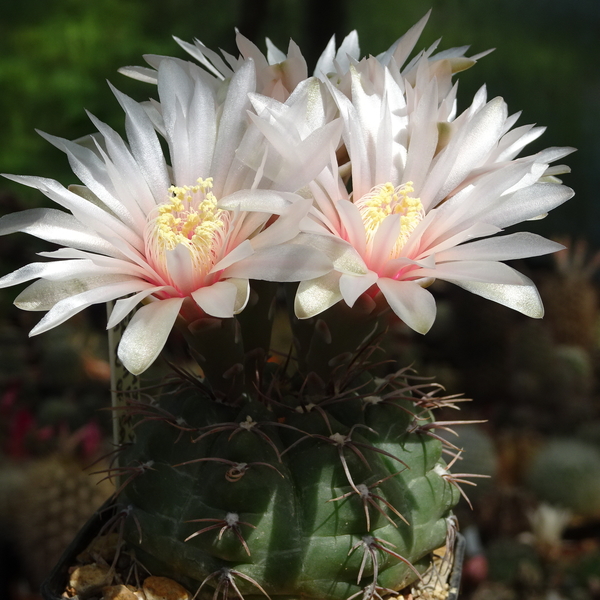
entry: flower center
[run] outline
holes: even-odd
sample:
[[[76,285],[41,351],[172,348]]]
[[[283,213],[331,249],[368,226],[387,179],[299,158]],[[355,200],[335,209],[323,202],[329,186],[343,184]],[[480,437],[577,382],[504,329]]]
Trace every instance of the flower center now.
[[[388,182],[374,187],[371,191],[356,202],[362,217],[366,232],[367,244],[371,244],[381,224],[385,218],[391,215],[400,215],[400,226],[396,243],[391,253],[391,257],[397,257],[405,244],[409,236],[425,215],[423,206],[419,198],[414,198],[409,195],[415,191],[411,182],[395,187],[392,183]]]
[[[213,178],[199,178],[194,186],[170,186],[168,200],[157,207],[155,216],[148,222],[146,235],[147,243],[147,250],[155,265],[167,279],[174,280],[173,274],[169,274],[168,253],[183,245],[188,250],[193,274],[205,276],[215,263],[225,235],[230,216],[228,212],[217,208],[217,199],[211,191],[213,184]]]

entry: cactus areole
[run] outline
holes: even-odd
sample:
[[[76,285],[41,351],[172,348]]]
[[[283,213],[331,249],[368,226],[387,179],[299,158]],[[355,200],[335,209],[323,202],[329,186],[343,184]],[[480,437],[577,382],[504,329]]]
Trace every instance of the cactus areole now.
[[[372,340],[357,346],[357,350],[312,369],[310,351],[284,364],[263,361],[261,352],[244,352],[238,324],[220,320],[217,332],[213,323],[196,323],[189,341],[200,361],[216,339],[231,341],[221,346],[222,373],[214,372],[214,360],[209,361],[219,385],[180,372],[181,378],[163,386],[147,401],[144,395],[120,394],[121,414],[132,428],[132,439],[122,444],[115,473],[119,475],[118,503],[126,508],[125,530],[140,562],[153,573],[169,576],[200,592],[198,597],[224,596],[340,599],[382,596],[415,582],[431,563],[432,553],[454,533],[455,522],[451,512],[460,495],[442,457],[443,443],[436,433],[435,408],[452,405],[455,399],[438,395],[441,387],[416,376],[409,368],[395,372],[387,365],[373,365],[381,356]],[[328,323],[302,325],[312,330],[310,346],[315,350],[325,337],[329,347],[347,347],[349,331],[335,331],[335,308]],[[350,330],[354,336],[360,334],[359,322],[373,331],[373,318],[362,314]],[[247,356],[234,370],[225,356]]]

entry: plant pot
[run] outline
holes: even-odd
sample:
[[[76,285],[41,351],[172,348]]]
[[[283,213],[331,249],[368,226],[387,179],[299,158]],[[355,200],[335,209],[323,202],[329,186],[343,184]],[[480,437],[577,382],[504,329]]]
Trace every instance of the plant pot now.
[[[69,576],[69,569],[77,563],[77,557],[93,540],[112,516],[110,508],[113,504],[112,498],[96,511],[76,536],[64,552],[46,580],[42,584],[40,590],[43,600],[64,600],[63,593],[66,588]],[[453,562],[448,580],[448,594],[445,600],[457,600],[459,593],[465,547],[465,538],[457,532],[453,553]]]

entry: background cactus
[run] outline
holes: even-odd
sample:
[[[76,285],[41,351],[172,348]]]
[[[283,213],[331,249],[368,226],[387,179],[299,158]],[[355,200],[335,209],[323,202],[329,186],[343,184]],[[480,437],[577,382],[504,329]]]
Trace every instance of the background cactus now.
[[[441,546],[456,527],[450,511],[459,499],[459,488],[441,456],[445,445],[452,448],[437,435],[432,409],[453,405],[453,398],[438,396],[440,387],[420,379],[407,369],[377,377],[383,366],[373,364],[375,347],[365,344],[352,354],[321,364],[320,375],[305,373],[273,363],[266,363],[258,378],[244,377],[240,396],[224,396],[207,381],[191,376],[161,387],[149,400],[129,398],[123,411],[133,420],[135,443],[123,444],[114,473],[120,476],[119,504],[130,508],[124,511],[128,541],[136,546],[136,557],[155,574],[171,576],[194,590],[202,586],[204,593],[239,591],[245,598],[262,595],[341,599],[365,593],[368,598],[409,585],[430,565],[432,551]],[[322,320],[306,338],[326,336],[332,348],[337,315],[332,314],[329,326]],[[377,319],[356,317],[358,323],[371,330]],[[239,356],[239,347],[230,346],[231,353]],[[199,335],[196,349],[204,343]],[[245,356],[256,357],[256,349]]]

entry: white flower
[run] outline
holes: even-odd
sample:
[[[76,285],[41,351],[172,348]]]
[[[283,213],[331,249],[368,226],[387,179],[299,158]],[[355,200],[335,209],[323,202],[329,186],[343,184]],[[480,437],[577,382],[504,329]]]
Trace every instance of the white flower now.
[[[300,49],[294,41],[290,39],[287,55],[266,38],[267,52],[266,56],[257,46],[239,32],[236,32],[236,43],[240,54],[237,58],[222,50],[222,57],[197,39],[191,44],[174,36],[175,41],[206,70],[206,77],[216,85],[226,86],[228,82],[248,58],[254,60],[256,65],[257,92],[284,103],[299,84],[308,78],[308,66]],[[355,30],[346,36],[337,50],[334,34],[317,61],[313,75],[324,82],[329,81],[346,92],[349,88],[350,65],[357,65],[360,58],[359,36]],[[475,64],[478,59],[486,55],[490,50],[471,57],[464,56],[469,46],[454,48],[435,54],[439,41],[416,55],[402,70],[403,77],[412,82],[416,76],[416,66],[424,59],[428,61],[434,71],[440,62],[450,65],[452,73],[462,71]],[[383,66],[403,67],[419,38],[430,16],[431,10],[387,50],[375,58]],[[191,68],[192,63],[159,55],[144,55],[151,68],[136,66],[122,67],[119,72],[132,78],[151,83],[157,83],[157,70],[162,60],[176,60],[184,70]]]
[[[435,300],[425,288],[435,279],[442,279],[534,317],[542,317],[543,309],[533,282],[500,261],[539,255],[562,249],[560,245],[527,232],[486,239],[511,225],[543,215],[574,195],[553,176],[568,170],[564,167],[549,168],[549,164],[573,151],[569,148],[550,148],[529,157],[515,158],[526,144],[540,136],[544,128],[528,126],[512,129],[518,115],[508,116],[506,104],[500,97],[487,102],[485,87],[479,91],[468,109],[456,118],[455,86],[451,86],[452,61],[432,61],[424,54],[411,69],[414,83],[406,79],[392,60],[388,66],[373,57],[351,67],[350,98],[331,84],[330,88],[344,121],[343,139],[351,163],[338,165],[338,159],[332,157],[332,166],[322,172],[311,186],[315,206],[302,228],[308,234],[295,240],[323,249],[334,262],[335,268],[330,274],[300,284],[296,299],[296,314],[301,318],[312,317],[342,299],[351,307],[361,294],[383,295],[394,312],[413,329],[424,334],[435,320]],[[351,193],[344,184],[351,177]]]
[[[124,364],[134,375],[142,372],[157,358],[178,315],[190,322],[205,314],[226,319],[243,310],[249,296],[249,279],[296,281],[320,275],[332,269],[329,259],[313,248],[281,245],[299,234],[298,224],[310,208],[310,201],[289,193],[304,185],[323,168],[313,153],[317,143],[326,157],[330,145],[338,145],[339,129],[335,124],[300,136],[285,138],[286,158],[268,143],[247,114],[251,108],[249,94],[255,91],[256,79],[253,60],[243,61],[232,78],[222,100],[219,86],[208,80],[198,66],[183,70],[176,61],[163,60],[156,75],[160,102],[144,107],[115,89],[115,93],[125,112],[128,143],[106,125],[90,115],[98,131],[90,141],[90,147],[44,134],[46,138],[66,153],[74,172],[83,184],[65,188],[56,181],[38,177],[6,176],[40,191],[69,212],[52,209],[32,209],[0,218],[0,234],[22,231],[65,247],[42,255],[57,260],[30,264],[0,279],[0,288],[38,279],[20,294],[15,303],[25,310],[49,311],[30,334],[43,333],[90,305],[117,299],[107,327],[115,326],[143,300],[146,304],[135,313],[124,334],[117,353]],[[237,198],[254,199],[258,212],[228,211],[218,203]],[[167,142],[171,165],[167,164],[156,130],[162,134]],[[277,209],[264,209],[266,201]]]
[[[300,84],[308,78],[308,70],[306,62],[298,45],[290,39],[287,55],[280,50],[267,38],[267,57],[262,53],[257,46],[237,31],[236,42],[241,55],[237,58],[223,51],[223,57],[207,47],[197,39],[191,44],[175,37],[177,43],[204,67],[207,79],[212,80],[214,85],[226,86],[228,82],[248,59],[254,60],[256,67],[256,91],[284,102],[296,88]],[[352,59],[357,59],[359,55],[358,37],[355,31],[347,36],[336,53],[334,35],[317,63],[314,75],[324,80],[329,72],[335,70],[336,66],[346,72]],[[123,74],[135,79],[151,83],[157,83],[157,70],[162,60],[176,60],[184,70],[193,68],[193,63],[158,55],[144,55],[145,59],[152,68],[135,66],[123,67],[119,71]]]

